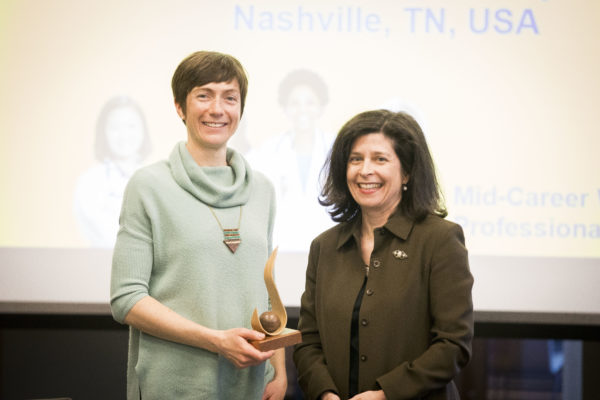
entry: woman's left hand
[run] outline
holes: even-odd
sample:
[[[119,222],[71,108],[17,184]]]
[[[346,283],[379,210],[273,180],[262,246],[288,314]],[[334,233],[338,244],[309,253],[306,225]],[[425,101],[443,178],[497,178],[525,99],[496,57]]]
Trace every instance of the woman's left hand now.
[[[348,400],[387,400],[387,399],[382,389],[377,391],[368,391],[360,393]]]
[[[285,396],[287,388],[287,377],[276,377],[268,383],[265,388],[263,395],[262,400],[283,400]]]

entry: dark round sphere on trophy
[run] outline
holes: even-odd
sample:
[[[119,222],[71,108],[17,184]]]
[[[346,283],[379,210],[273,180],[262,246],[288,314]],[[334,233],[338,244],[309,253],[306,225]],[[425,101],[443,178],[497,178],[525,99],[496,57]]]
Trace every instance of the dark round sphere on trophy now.
[[[271,333],[275,331],[280,327],[281,323],[279,318],[274,312],[268,311],[261,314],[259,318],[260,322],[262,326],[267,332]]]

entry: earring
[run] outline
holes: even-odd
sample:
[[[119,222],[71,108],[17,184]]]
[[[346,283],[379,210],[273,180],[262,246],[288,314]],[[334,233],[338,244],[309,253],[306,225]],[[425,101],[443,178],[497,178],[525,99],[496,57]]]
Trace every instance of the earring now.
[[[402,184],[402,190],[406,192],[408,190],[408,186],[406,184]]]

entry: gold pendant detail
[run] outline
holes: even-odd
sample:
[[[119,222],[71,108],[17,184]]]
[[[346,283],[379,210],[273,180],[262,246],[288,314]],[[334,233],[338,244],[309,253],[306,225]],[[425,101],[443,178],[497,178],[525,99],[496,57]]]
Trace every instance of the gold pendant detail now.
[[[394,250],[393,253],[394,257],[398,259],[404,259],[408,258],[408,256],[404,251],[397,249],[399,250]]]

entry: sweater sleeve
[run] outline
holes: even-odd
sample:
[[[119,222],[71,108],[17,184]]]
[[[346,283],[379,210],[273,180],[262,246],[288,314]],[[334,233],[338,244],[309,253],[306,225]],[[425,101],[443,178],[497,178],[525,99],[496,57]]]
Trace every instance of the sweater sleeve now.
[[[120,226],[113,254],[111,278],[111,291],[110,296],[111,310],[115,320],[122,323],[130,310],[138,301],[148,295],[149,282],[153,263],[153,252],[152,229],[151,221],[146,211],[143,197],[145,180],[138,174],[133,176],[126,188],[119,222]]]
[[[460,225],[452,224],[449,229],[437,236],[429,272],[430,276],[429,291],[430,313],[432,323],[430,333],[430,344],[426,351],[417,358],[409,362],[405,362],[376,380],[389,399],[408,399],[423,396],[432,390],[441,389],[448,384],[467,363],[471,354],[471,342],[473,335],[473,308],[471,294],[473,279],[469,269],[467,251],[464,244],[464,236]]]
[[[295,347],[294,356],[294,361],[297,367],[299,384],[308,399],[318,399],[321,394],[327,391],[339,392],[328,370],[324,355],[316,316],[315,303],[316,284],[319,248],[318,240],[314,240],[311,246],[306,274],[305,290],[302,296],[299,323],[298,327],[302,335],[302,342]]]

